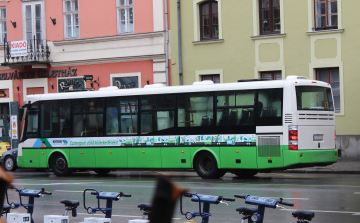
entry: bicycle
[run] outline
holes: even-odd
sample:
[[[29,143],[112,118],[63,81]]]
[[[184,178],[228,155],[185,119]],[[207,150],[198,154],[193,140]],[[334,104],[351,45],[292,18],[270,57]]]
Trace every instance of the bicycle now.
[[[98,211],[101,211],[104,215],[105,213],[105,218],[111,218],[112,212],[112,205],[113,201],[117,201],[123,197],[131,197],[131,194],[126,194],[122,192],[117,193],[115,192],[105,192],[99,191],[95,189],[85,189],[83,193],[83,197],[84,207],[88,214],[94,214]],[[88,191],[92,191],[90,195],[96,195],[96,197],[98,201],[98,207],[87,207],[86,204],[86,192]],[[106,207],[100,207],[100,200],[106,200]]]
[[[228,204],[223,201],[228,201],[232,202],[236,200],[233,198],[228,198],[221,196],[206,195],[194,193],[184,193],[180,198],[180,210],[181,214],[185,216],[187,220],[190,220],[198,216],[202,217],[202,223],[208,223],[209,221],[209,217],[211,216],[210,209],[210,204],[218,204],[220,203],[228,205]],[[185,197],[191,198],[192,203],[193,202],[198,202],[199,204],[199,211],[194,211],[183,213],[183,210],[182,205],[183,207],[182,199],[183,195]],[[202,202],[203,204],[203,210],[202,207]]]
[[[143,211],[142,219],[146,219],[147,217],[147,220],[150,213],[151,215],[151,209],[152,205],[151,204],[141,203],[139,204],[138,205],[138,209],[139,207],[141,211]]]
[[[244,223],[247,219],[249,223],[263,223],[265,211],[265,208],[272,208],[274,209],[278,207],[285,209],[287,209],[279,205],[279,204],[292,207],[295,204],[287,202],[284,202],[282,198],[279,198],[279,200],[273,199],[254,196],[248,195],[234,195],[235,197],[245,199],[246,204],[256,205],[259,207],[244,207],[240,206],[236,208],[236,211],[243,215],[242,219],[242,223]],[[306,221],[310,221],[314,216],[314,212],[308,211],[295,211],[291,214],[297,219],[297,223],[309,223]]]
[[[5,192],[6,200],[7,204],[5,204],[4,203],[3,208],[0,214],[0,217],[4,215],[5,213],[7,217],[7,214],[10,213],[11,208],[12,209],[18,209],[16,208],[20,207],[20,203],[16,202],[14,202],[10,203],[9,200],[8,193],[8,189],[17,189],[19,188],[11,187],[7,187]]]
[[[28,213],[30,216],[24,218],[29,218],[31,219],[31,223],[34,223],[33,217],[34,205],[35,198],[38,198],[43,196],[44,195],[51,195],[52,193],[47,191],[43,188],[40,190],[34,190],[23,188],[25,189],[19,189],[14,187],[15,191],[19,193],[20,204],[18,206],[18,203],[12,203],[15,209],[16,206],[16,208],[20,206],[24,207],[27,211],[27,215]],[[23,203],[22,197],[28,197],[28,201],[27,203]]]

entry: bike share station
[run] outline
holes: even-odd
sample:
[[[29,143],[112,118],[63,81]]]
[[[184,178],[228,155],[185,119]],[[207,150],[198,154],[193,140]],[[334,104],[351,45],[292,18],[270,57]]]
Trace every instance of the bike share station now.
[[[34,203],[35,199],[43,196],[44,195],[51,195],[52,193],[44,190],[44,187],[40,190],[34,190],[13,188],[9,187],[6,191],[6,196],[7,206],[5,203],[3,210],[2,215],[6,214],[7,223],[35,223],[32,217],[34,210]],[[94,217],[84,218],[83,223],[111,223],[112,207],[113,201],[117,201],[125,197],[131,197],[131,194],[126,194],[122,192],[117,193],[111,192],[105,192],[99,191],[95,189],[85,189],[83,193],[83,203],[84,207],[88,214],[94,214],[97,212],[101,212],[105,214],[105,218],[98,218]],[[64,215],[44,215],[44,223],[69,223],[69,217],[66,212],[71,211],[73,217],[77,217],[77,208],[80,204],[79,201],[73,200],[66,200],[64,199],[59,202],[65,205],[65,211]],[[96,195],[97,203],[97,207],[91,207],[86,205],[86,195],[88,191],[92,195]],[[19,195],[20,203],[14,202],[10,203],[8,193],[8,189],[14,189]],[[20,206],[26,209],[28,213],[10,213],[10,210],[19,208]],[[106,200],[106,207],[101,207],[101,200]],[[23,197],[28,197],[28,202],[26,203],[23,202]]]
[[[281,197],[279,200],[254,196],[248,195],[234,195],[235,198],[227,198],[222,196],[205,195],[194,193],[185,193],[180,198],[180,212],[188,220],[201,217],[201,223],[209,223],[209,219],[212,215],[210,212],[210,205],[219,203],[228,205],[225,201],[234,202],[236,198],[245,199],[246,204],[255,205],[252,207],[246,207],[240,206],[235,209],[241,215],[242,223],[264,223],[265,208],[272,208],[274,209],[278,207],[285,210],[286,208],[280,205],[288,206],[292,207],[295,204],[284,202]],[[14,187],[8,187],[6,190],[6,203],[1,214],[2,217],[6,213],[7,223],[35,223],[32,217],[34,210],[34,200],[45,195],[52,195],[43,188],[41,190],[21,189]],[[113,201],[122,200],[122,197],[131,197],[131,195],[120,192],[105,192],[94,189],[85,189],[83,193],[83,206],[89,215],[98,212],[105,214],[104,218],[93,217],[85,218],[82,223],[111,223],[111,219],[113,206]],[[65,211],[64,215],[44,215],[44,223],[69,223],[69,217],[66,212],[71,211],[73,217],[77,217],[77,207],[81,204],[77,200],[66,200],[64,199],[59,202],[65,205]],[[310,211],[300,211],[292,211],[293,217],[297,219],[297,223],[307,223],[314,218],[314,212]],[[129,220],[129,223],[148,223],[150,220],[145,219],[151,212],[151,204],[140,203],[138,206],[143,213],[143,219],[139,219]],[[184,208],[183,197],[191,198],[191,202],[199,203],[198,210],[183,212]],[[14,189],[19,195],[20,202],[14,202],[10,203],[8,193],[8,189]],[[95,195],[97,200],[97,207],[86,206],[86,200],[87,194]],[[19,208],[20,206],[26,209],[28,213],[10,213],[11,210]],[[101,201],[105,201],[107,207],[101,207]],[[28,196],[28,202],[24,203],[23,198]]]

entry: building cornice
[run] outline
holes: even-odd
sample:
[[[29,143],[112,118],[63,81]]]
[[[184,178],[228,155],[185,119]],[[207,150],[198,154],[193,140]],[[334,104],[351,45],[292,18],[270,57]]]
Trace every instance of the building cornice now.
[[[92,38],[80,39],[76,39],[57,41],[53,41],[54,46],[63,46],[67,45],[84,44],[94,43],[103,42],[115,41],[133,39],[153,38],[156,37],[162,37],[166,34],[165,33],[164,31],[160,31],[158,32],[154,32],[146,33],[134,34],[120,35],[112,36],[100,37]]]
[[[267,39],[281,38],[285,38],[286,36],[286,34],[270,34],[268,35],[252,36],[251,37],[252,40]]]
[[[96,59],[86,60],[70,61],[52,62],[50,63],[51,67],[55,67],[72,66],[88,65],[95,64],[117,63],[122,62],[141,61],[150,60],[156,60],[165,59],[165,54],[161,54],[157,55],[152,55],[140,56],[128,57],[112,58]]]
[[[316,31],[306,32],[306,34],[310,36],[313,35],[319,35],[328,34],[339,33],[343,33],[344,31],[344,29],[332,29],[330,30],[322,30]]]

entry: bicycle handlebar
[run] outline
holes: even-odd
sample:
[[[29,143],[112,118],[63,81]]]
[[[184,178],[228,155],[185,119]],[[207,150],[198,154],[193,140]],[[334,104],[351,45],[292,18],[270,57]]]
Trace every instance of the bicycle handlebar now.
[[[251,195],[245,195],[237,194],[233,196],[235,197],[245,199],[249,196]]]
[[[185,197],[189,197],[190,199],[193,195],[193,193],[184,193],[183,196]]]
[[[131,197],[133,195],[129,194],[126,194],[122,192],[120,192],[120,197]]]
[[[221,200],[233,202],[236,200],[233,198],[222,197],[222,199]]]
[[[278,203],[284,205],[293,207],[291,206],[295,206],[293,205],[295,204],[287,202],[283,202],[283,200],[284,199],[280,198]]]
[[[41,194],[50,195],[52,195],[52,192],[45,191],[44,187],[43,189],[42,187]]]

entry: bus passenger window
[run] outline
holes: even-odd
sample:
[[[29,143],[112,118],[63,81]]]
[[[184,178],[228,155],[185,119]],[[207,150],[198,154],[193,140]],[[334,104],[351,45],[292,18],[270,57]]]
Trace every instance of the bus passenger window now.
[[[217,126],[226,126],[247,125],[254,125],[254,115],[253,110],[254,112],[255,90],[249,90],[247,91],[237,91],[217,92]]]
[[[141,134],[149,134],[160,131],[173,128],[174,126],[174,115],[175,99],[175,95],[168,94],[170,95],[161,95],[141,96],[140,100],[141,102]]]
[[[41,112],[40,133],[41,137],[47,138],[52,137],[50,138],[63,137],[70,137],[70,100],[57,100],[55,101],[44,101],[41,107]]]
[[[103,99],[79,99],[73,101],[74,110],[73,123],[73,136],[86,136],[95,137],[103,135]]]
[[[189,94],[178,94],[178,127],[190,127],[209,126],[213,126],[213,93],[193,93]]]
[[[138,101],[137,97],[115,97],[113,98],[108,98],[106,102],[106,135],[128,135],[137,134],[138,130],[137,131],[138,115]]]
[[[257,118],[257,125],[261,126],[282,125],[282,109],[283,93],[283,89],[261,89],[263,90],[259,90],[258,98],[257,113],[258,111]]]

